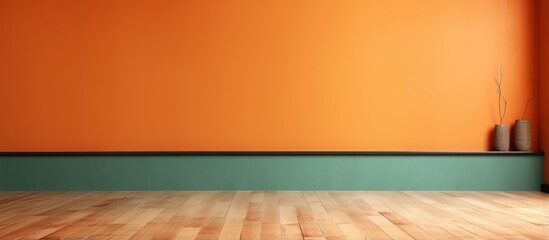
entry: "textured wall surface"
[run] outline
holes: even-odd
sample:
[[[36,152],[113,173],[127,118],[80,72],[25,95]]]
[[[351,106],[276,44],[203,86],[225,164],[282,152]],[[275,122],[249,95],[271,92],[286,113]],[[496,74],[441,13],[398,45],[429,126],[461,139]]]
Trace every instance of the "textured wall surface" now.
[[[504,123],[509,124],[520,117],[530,94],[536,73],[535,21],[536,1],[519,0],[501,1],[426,0],[412,1],[285,1],[184,1],[168,0],[162,1],[82,0],[36,1],[2,0],[0,8],[0,151],[120,151],[175,150],[489,150],[491,129],[498,121],[496,84],[500,64],[504,66],[504,93],[509,103]],[[537,107],[536,103],[525,112],[537,140]]]

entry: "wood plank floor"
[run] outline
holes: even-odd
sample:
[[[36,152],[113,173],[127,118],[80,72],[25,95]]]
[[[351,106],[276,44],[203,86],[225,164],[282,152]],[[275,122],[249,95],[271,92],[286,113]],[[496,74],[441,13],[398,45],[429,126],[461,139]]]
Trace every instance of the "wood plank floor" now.
[[[0,239],[211,239],[408,239],[549,239],[549,194],[537,192],[365,192],[361,191],[337,192],[318,191],[314,192],[290,191],[269,192],[257,191],[237,192],[0,192]]]

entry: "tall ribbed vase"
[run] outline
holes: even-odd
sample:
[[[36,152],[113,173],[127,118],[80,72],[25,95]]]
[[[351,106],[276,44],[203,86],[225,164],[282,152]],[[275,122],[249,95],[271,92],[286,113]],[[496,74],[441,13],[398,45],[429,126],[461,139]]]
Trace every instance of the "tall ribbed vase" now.
[[[516,120],[515,123],[513,130],[513,145],[516,151],[530,151],[531,145],[531,136],[530,125],[528,120]]]
[[[495,125],[494,134],[494,150],[497,151],[508,151],[509,149],[509,129],[507,125],[503,124],[497,124]]]

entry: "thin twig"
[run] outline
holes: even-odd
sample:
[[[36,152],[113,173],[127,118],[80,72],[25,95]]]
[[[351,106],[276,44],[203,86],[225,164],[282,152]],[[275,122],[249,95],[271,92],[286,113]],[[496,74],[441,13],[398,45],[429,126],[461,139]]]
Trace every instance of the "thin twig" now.
[[[523,112],[522,117],[521,119],[524,120],[527,109],[530,103],[530,102],[534,100],[536,95],[536,91],[535,91],[537,86],[537,82],[535,80],[532,88],[532,94],[528,101],[527,102],[527,103]]]
[[[498,90],[498,106],[500,121],[500,125],[501,125],[506,114],[506,110],[507,102],[505,98],[502,93],[502,89],[503,73],[503,65],[501,65],[500,70],[500,79],[499,83],[497,79],[495,80],[497,85],[498,85],[497,92]],[[502,115],[501,105],[501,101],[503,99],[504,104],[503,109],[504,107],[503,114]]]

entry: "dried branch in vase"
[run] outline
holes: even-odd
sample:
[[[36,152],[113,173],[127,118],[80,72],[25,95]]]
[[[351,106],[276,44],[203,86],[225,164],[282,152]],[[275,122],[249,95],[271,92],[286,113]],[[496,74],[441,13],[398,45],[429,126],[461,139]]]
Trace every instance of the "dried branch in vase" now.
[[[500,126],[503,122],[503,120],[505,116],[506,112],[507,101],[506,100],[502,93],[502,89],[503,73],[503,65],[501,65],[500,70],[500,80],[498,81],[497,79],[495,80],[498,87],[497,86],[498,96],[498,105],[500,121]],[[502,99],[503,101],[503,113],[502,110]]]
[[[527,102],[527,103],[523,112],[522,117],[521,119],[524,120],[527,109],[531,101],[533,101],[535,99],[536,93],[537,81],[534,81],[532,88],[532,94],[528,101]]]

